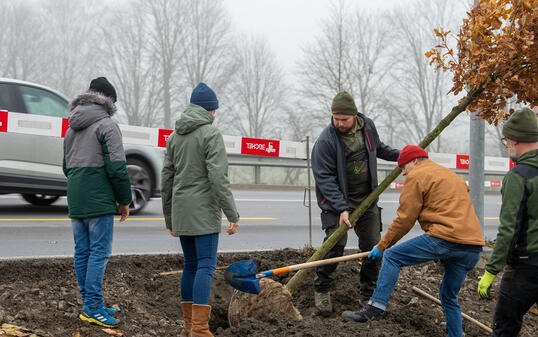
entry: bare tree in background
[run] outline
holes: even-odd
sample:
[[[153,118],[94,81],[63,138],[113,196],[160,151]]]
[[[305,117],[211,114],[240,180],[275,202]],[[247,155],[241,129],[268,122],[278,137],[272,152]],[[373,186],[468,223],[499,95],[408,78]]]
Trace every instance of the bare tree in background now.
[[[225,88],[229,81],[231,76],[238,65],[231,52],[232,40],[231,22],[225,11],[222,1],[209,0],[189,1],[189,15],[186,22],[186,27],[185,42],[187,47],[182,60],[182,66],[185,70],[185,74],[187,82],[192,88],[200,82],[208,81],[216,91],[221,91]]]
[[[448,27],[454,22],[458,22],[458,14],[464,15],[462,6],[456,2],[441,0],[419,0],[414,2],[412,6],[407,5],[395,10],[391,14],[392,28],[394,33],[393,54],[397,62],[392,71],[392,92],[395,98],[385,102],[388,111],[394,114],[391,118],[396,119],[401,139],[404,143],[417,144],[435,127],[454,102],[454,98],[447,96],[452,84],[450,75],[439,70],[434,70],[429,65],[429,60],[423,56],[429,47],[438,43],[433,33],[433,29],[441,26]],[[440,152],[442,148],[442,138],[440,135],[430,147],[433,151]],[[457,12],[459,7],[461,12]]]
[[[384,15],[365,14],[360,8],[352,8],[349,2],[341,0],[333,5],[328,18],[322,22],[322,29],[321,34],[312,45],[307,46],[303,49],[304,59],[299,63],[300,69],[298,74],[301,80],[300,92],[307,100],[313,100],[315,104],[312,108],[319,125],[326,125],[328,113],[334,95],[341,90],[347,90],[353,95],[359,110],[375,120],[379,113],[378,105],[386,91],[385,86],[388,84],[384,80],[390,70],[387,49],[389,42],[388,25],[384,23]]]
[[[148,41],[150,47],[154,52],[154,57],[159,61],[160,74],[162,85],[162,95],[163,123],[165,128],[172,128],[172,111],[183,104],[173,104],[186,89],[186,84],[180,71],[181,59],[184,57],[186,45],[184,32],[186,28],[186,17],[191,14],[184,9],[188,6],[187,1],[181,0],[155,0],[151,1],[137,0],[137,6],[146,13],[151,26]]]
[[[304,57],[297,65],[299,69],[298,74],[301,85],[299,89],[300,93],[306,100],[311,101],[312,112],[319,125],[327,125],[327,113],[330,109],[331,102],[335,94],[342,90],[348,90],[352,87],[350,54],[349,50],[352,38],[350,23],[351,19],[347,13],[349,8],[344,1],[340,1],[332,7],[328,18],[321,23],[322,28],[321,35],[317,37],[314,43],[303,48]]]
[[[153,51],[149,47],[148,39],[150,34],[147,13],[142,12],[132,3],[126,3],[116,10],[110,18],[108,33],[104,35],[109,55],[104,61],[111,70],[111,80],[118,92],[118,100],[127,119],[127,124],[141,126],[160,126],[160,113],[162,109],[161,99],[162,95],[157,58],[153,57]]]
[[[69,97],[73,97],[80,92],[87,89],[90,77],[99,69],[100,53],[99,47],[102,37],[102,31],[95,28],[101,26],[100,21],[104,16],[106,8],[102,0],[82,0],[78,1],[64,0],[42,0],[42,17],[47,20],[46,35],[46,50],[39,51],[39,55],[45,62],[42,69],[45,75],[40,82],[60,91]]]
[[[40,53],[45,52],[43,41],[43,26],[39,16],[39,12],[36,8],[35,1],[27,0],[21,0],[19,1],[4,1],[0,2],[0,44],[3,50],[0,54],[1,76],[23,80],[35,81],[41,72]]]
[[[389,25],[384,15],[371,15],[364,14],[358,9],[354,14],[352,22],[352,38],[350,52],[350,69],[352,81],[351,89],[353,93],[358,108],[360,112],[375,120],[379,117],[383,99],[390,96],[390,85],[385,79],[391,70],[392,62],[388,57],[387,46],[391,43],[388,29]]]
[[[287,90],[284,81],[284,72],[276,61],[265,40],[257,39],[244,39],[244,43],[239,48],[237,55],[241,65],[235,80],[231,87],[231,94],[236,97],[233,113],[235,120],[235,125],[243,136],[255,137],[257,138],[269,136],[274,118],[281,116]]]
[[[221,0],[200,0],[187,2],[189,15],[186,22],[185,33],[186,49],[181,61],[182,74],[187,87],[186,96],[200,82],[205,82],[214,89],[219,99],[219,105],[218,116],[215,120],[215,125],[225,132],[233,132],[233,117],[231,113],[234,99],[230,94],[231,89],[229,84],[233,82],[233,78],[239,66],[239,59],[235,57],[235,43],[230,19]]]

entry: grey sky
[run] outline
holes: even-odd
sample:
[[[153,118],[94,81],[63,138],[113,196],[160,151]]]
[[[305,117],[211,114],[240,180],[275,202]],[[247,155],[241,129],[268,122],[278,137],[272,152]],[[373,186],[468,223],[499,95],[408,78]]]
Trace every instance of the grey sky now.
[[[331,3],[336,0],[223,0],[238,31],[247,34],[253,34],[257,36],[265,36],[268,42],[279,61],[287,71],[293,71],[295,64],[301,53],[301,46],[313,40],[318,32],[320,20],[327,16]],[[353,3],[360,8],[373,11],[391,8],[408,0],[357,0]]]

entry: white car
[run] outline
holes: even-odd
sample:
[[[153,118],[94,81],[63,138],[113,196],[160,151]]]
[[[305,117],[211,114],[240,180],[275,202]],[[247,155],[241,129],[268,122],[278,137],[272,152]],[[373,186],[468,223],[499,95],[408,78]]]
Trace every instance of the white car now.
[[[20,193],[25,200],[35,205],[45,206],[51,204],[66,194],[66,178],[63,173],[62,167],[63,153],[63,138],[21,133],[0,132],[0,194],[15,193]],[[68,118],[68,99],[61,94],[47,87],[23,81],[0,78],[0,110],[6,110],[11,112],[64,118]],[[130,212],[134,214],[140,211],[151,197],[160,196],[160,175],[165,149],[142,145],[124,144],[133,197]]]

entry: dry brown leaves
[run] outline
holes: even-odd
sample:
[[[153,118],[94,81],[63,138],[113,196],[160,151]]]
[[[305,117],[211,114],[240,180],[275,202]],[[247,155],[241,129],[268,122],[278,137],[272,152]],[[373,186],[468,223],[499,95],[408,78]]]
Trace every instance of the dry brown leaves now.
[[[457,37],[457,52],[449,48],[448,37],[450,31],[446,31],[441,28],[433,30],[441,42],[425,54],[437,68],[454,73],[452,90],[455,95],[464,90],[483,88],[482,94],[466,108],[471,111],[478,111],[478,115],[489,123],[497,124],[514,112],[505,110],[507,99],[514,97],[517,103],[529,103],[533,107],[538,106],[538,0],[477,0],[477,6],[467,13]]]
[[[117,336],[119,337],[123,336],[123,333],[121,331],[117,330],[110,329],[106,328],[101,330],[105,332],[105,333],[113,336]]]
[[[26,328],[13,325],[4,323],[2,325],[0,329],[0,336],[5,337],[38,337],[38,335],[27,329]]]

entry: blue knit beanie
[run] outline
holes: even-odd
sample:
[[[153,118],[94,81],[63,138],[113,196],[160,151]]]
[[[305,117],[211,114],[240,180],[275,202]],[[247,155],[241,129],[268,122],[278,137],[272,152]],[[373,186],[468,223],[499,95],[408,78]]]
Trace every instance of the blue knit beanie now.
[[[191,104],[195,104],[200,106],[209,111],[218,109],[219,106],[217,97],[214,91],[208,86],[204,82],[200,82],[194,89],[191,95],[190,102]]]

